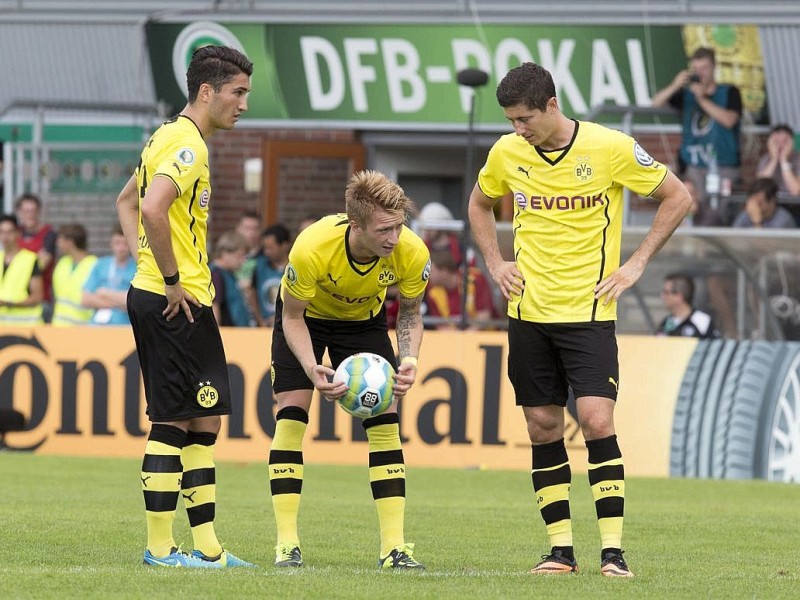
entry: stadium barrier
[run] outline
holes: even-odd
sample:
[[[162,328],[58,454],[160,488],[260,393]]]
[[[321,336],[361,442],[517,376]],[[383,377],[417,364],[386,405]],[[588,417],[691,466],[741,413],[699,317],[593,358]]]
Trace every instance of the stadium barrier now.
[[[784,343],[719,341],[698,343],[695,339],[620,336],[620,379],[616,424],[628,474],[641,476],[760,477],[783,479],[797,477],[797,465],[791,466],[792,432],[796,430],[800,344]],[[64,329],[45,327],[0,331],[0,409],[16,409],[26,416],[26,430],[6,433],[8,448],[51,454],[140,457],[148,428],[136,353],[129,329],[112,327]],[[418,466],[529,469],[531,452],[524,423],[506,375],[507,354],[506,335],[501,332],[430,332],[425,333],[417,383],[402,404],[401,426],[407,463]],[[224,421],[216,454],[220,460],[265,461],[275,426],[269,363],[270,330],[224,328],[223,334],[228,356],[234,414]],[[364,464],[368,455],[363,427],[332,403],[314,401],[304,450],[306,463]],[[585,446],[570,405],[566,440],[576,471],[586,470]]]

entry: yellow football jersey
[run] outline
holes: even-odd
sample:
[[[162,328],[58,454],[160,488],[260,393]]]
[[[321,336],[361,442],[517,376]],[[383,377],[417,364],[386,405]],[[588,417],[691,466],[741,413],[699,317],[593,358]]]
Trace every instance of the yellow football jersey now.
[[[140,207],[148,186],[156,176],[168,177],[176,187],[178,197],[169,209],[172,243],[179,270],[181,285],[203,305],[211,306],[214,295],[206,247],[208,213],[211,194],[207,147],[199,130],[193,121],[187,117],[180,115],[161,126],[151,137],[144,149],[135,172],[138,187]],[[132,282],[133,287],[164,295],[163,276],[156,263],[143,228],[140,215],[138,233],[139,241],[136,274]]]
[[[667,175],[667,167],[655,161],[632,137],[591,122],[577,122],[573,138],[565,148],[554,151],[544,151],[529,144],[517,134],[504,135],[494,144],[478,178],[480,189],[492,199],[512,192],[514,201],[514,254],[517,265],[525,279],[524,292],[509,303],[508,316],[527,321],[546,323],[568,323],[616,320],[616,302],[605,305],[594,298],[595,285],[619,267],[623,210],[623,186],[643,196],[649,196],[659,187]]]
[[[379,257],[367,263],[356,262],[351,255],[347,239],[350,227],[346,213],[324,217],[301,232],[290,251],[289,262],[282,278],[281,293],[283,298],[287,291],[295,298],[309,302],[305,315],[313,318],[352,321],[366,320],[377,315],[383,305],[387,287],[396,284],[403,297],[416,298],[424,293],[430,274],[429,250],[419,236],[404,225],[397,245],[391,255],[385,258]]]

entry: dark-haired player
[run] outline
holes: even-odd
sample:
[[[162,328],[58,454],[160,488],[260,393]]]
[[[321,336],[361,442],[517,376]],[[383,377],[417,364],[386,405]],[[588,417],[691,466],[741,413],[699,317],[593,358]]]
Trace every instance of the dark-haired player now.
[[[212,568],[252,566],[221,547],[214,529],[216,487],[214,449],[222,418],[231,412],[227,362],[212,306],[214,292],[208,262],[206,239],[211,190],[206,141],[215,131],[232,129],[246,108],[253,65],[243,54],[229,47],[209,46],[196,50],[187,71],[188,103],[179,115],[162,125],[147,142],[135,173],[118,196],[117,205],[120,222],[133,255],[137,257],[137,271],[128,295],[128,309],[144,380],[148,416],[152,424],[145,451],[141,475],[147,519],[147,545],[144,555],[144,564],[177,567]],[[194,549],[191,554],[180,551],[172,530],[179,495],[183,497],[192,531]]]
[[[639,279],[648,261],[666,241],[687,213],[692,200],[682,183],[661,164],[653,160],[631,137],[593,123],[571,120],[560,111],[551,74],[539,65],[528,62],[510,71],[497,86],[497,99],[515,132],[501,137],[491,150],[470,197],[469,219],[490,273],[509,303],[509,373],[518,405],[522,406],[532,446],[532,477],[535,494],[550,539],[551,551],[532,569],[533,573],[576,573],[569,503],[571,473],[564,441],[564,410],[570,385],[577,400],[578,419],[588,450],[589,474],[602,541],[601,570],[605,576],[632,577],[622,554],[621,543],[625,488],[622,456],[615,433],[613,416],[619,378],[615,324],[617,298]],[[624,187],[662,201],[651,229],[629,260],[620,267],[620,253]],[[509,192],[514,196],[514,261],[503,260],[498,245],[492,205]]]

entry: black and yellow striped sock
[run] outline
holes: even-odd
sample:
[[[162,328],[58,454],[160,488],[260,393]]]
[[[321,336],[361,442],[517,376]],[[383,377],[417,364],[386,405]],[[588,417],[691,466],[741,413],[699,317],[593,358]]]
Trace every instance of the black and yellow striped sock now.
[[[146,511],[147,529],[147,548],[155,557],[166,557],[177,545],[174,540],[172,529],[180,491],[182,470],[181,451],[186,441],[186,432],[176,427],[158,423],[152,425],[146,446],[141,471],[141,479]]]
[[[217,435],[209,432],[194,432],[190,431],[181,455],[183,466],[183,473],[181,485],[181,492],[192,532],[194,548],[209,557],[216,557],[221,554],[222,548],[217,538],[214,527],[216,490],[215,475],[214,450]]]
[[[601,539],[603,549],[620,549],[622,536],[625,490],[623,461],[616,434],[608,437],[586,442],[588,453],[588,475],[594,499]]]
[[[303,479],[303,465],[302,442],[308,422],[308,413],[300,407],[289,406],[282,409],[276,414],[276,428],[269,456],[269,471],[270,485],[277,530],[277,542],[293,545],[299,545],[298,518]]]
[[[563,554],[571,558],[573,557],[573,542],[569,501],[571,478],[571,471],[563,438],[554,442],[532,446],[532,480],[537,504],[545,524],[551,547],[561,549]]]
[[[397,413],[388,413],[362,421],[369,443],[369,474],[372,493],[376,506],[379,520],[381,543],[381,557],[386,556],[393,548],[404,544],[405,478],[405,467],[399,432],[399,417]]]

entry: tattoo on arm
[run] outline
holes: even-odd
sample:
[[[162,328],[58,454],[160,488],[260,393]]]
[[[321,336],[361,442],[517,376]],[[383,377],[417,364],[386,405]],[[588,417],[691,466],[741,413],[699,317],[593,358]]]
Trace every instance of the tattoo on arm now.
[[[408,356],[417,356],[421,340],[422,330],[422,321],[420,313],[420,308],[423,298],[422,294],[415,298],[406,298],[400,294],[399,307],[396,328],[396,334],[399,354],[401,357]]]

